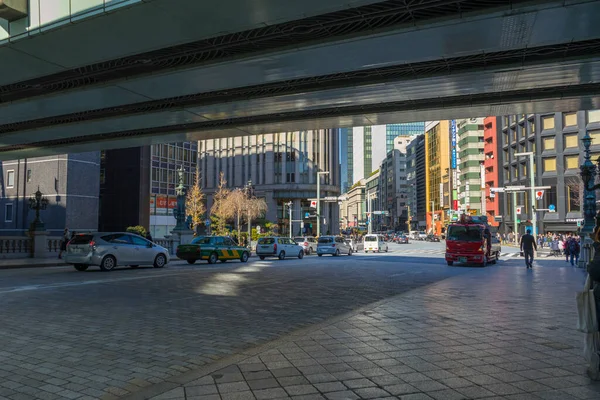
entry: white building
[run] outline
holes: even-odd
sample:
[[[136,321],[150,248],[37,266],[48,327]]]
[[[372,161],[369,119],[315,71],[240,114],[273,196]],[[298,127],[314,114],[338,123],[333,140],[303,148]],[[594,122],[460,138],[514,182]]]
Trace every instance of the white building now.
[[[353,177],[354,183],[370,176],[372,172],[376,170],[386,156],[386,125],[375,125],[377,126],[353,127]]]

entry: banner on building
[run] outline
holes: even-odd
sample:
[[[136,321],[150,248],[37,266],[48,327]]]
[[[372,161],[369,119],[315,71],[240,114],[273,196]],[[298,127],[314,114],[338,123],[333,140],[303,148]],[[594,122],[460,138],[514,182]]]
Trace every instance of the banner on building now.
[[[155,195],[151,195],[150,198],[150,215],[155,215],[156,213],[156,197]]]
[[[456,150],[457,142],[457,137],[456,120],[451,120],[450,122],[451,140],[451,168],[456,170],[457,166],[457,148]]]
[[[444,184],[442,183],[440,183],[440,207],[443,208],[444,204]]]
[[[480,172],[481,186],[481,190],[486,189],[485,176],[485,167],[483,161],[480,165]]]
[[[171,214],[173,209],[177,208],[177,201],[176,197],[161,196],[157,196],[155,202],[155,211],[156,215],[166,215]]]

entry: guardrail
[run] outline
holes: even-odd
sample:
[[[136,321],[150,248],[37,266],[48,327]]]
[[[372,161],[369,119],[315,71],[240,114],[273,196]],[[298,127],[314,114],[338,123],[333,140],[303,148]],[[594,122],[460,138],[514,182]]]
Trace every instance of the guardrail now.
[[[173,239],[157,239],[153,241],[155,242],[154,243],[165,248],[169,251],[170,254],[174,254],[175,249],[174,248],[174,243]]]
[[[0,238],[0,254],[6,254],[4,255],[13,254],[19,254],[23,256],[30,255],[32,251],[33,241],[31,238],[20,236],[14,237],[4,237]]]

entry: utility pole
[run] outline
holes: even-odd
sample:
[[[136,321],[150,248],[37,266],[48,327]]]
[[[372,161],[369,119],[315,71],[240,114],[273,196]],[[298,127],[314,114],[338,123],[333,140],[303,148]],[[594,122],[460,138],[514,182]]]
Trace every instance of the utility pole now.
[[[317,172],[317,237],[320,237],[321,220],[320,205],[320,183],[321,175],[328,175],[329,173],[328,171],[324,171],[322,172]]]
[[[517,207],[518,209],[517,202],[517,192],[513,190],[512,194],[513,198],[513,208],[514,222],[514,226],[515,244],[518,245],[518,237],[517,239],[518,231],[518,222]]]
[[[292,211],[293,203],[294,202],[290,201],[286,204],[289,208],[289,237],[291,240],[292,236],[292,226],[293,222],[292,217]]]
[[[515,153],[514,155],[515,157],[524,156],[529,156],[529,166],[530,188],[530,199],[531,197],[530,208],[531,218],[533,230],[533,236],[537,238],[537,224],[536,201],[535,193],[536,189],[535,187],[534,164],[534,152],[525,152],[521,153]]]

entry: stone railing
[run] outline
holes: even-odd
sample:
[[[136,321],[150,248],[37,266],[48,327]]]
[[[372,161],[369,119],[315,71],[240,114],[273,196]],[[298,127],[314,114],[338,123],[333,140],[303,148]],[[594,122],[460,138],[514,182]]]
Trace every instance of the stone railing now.
[[[168,249],[170,254],[174,254],[175,249],[174,247],[174,243],[173,239],[157,239],[153,241],[155,242],[154,243],[167,249],[167,251]]]
[[[13,257],[26,257],[32,254],[33,239],[21,236],[16,236],[14,237],[4,237],[0,238],[0,255],[4,257],[8,256]]]
[[[60,251],[61,245],[63,239],[61,238],[51,238],[47,239],[47,247],[49,252],[56,252],[56,253]]]

